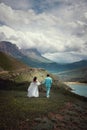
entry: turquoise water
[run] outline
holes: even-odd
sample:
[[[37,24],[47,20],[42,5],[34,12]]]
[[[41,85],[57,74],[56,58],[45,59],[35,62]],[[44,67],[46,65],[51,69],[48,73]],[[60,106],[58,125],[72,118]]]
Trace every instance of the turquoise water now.
[[[71,91],[79,95],[87,97],[87,84],[69,84],[69,85],[73,90]]]

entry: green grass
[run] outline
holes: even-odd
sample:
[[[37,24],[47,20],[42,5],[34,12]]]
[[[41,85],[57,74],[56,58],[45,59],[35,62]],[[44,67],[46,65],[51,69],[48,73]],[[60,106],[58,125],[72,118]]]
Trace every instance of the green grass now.
[[[82,96],[81,98],[75,95],[70,93],[67,89],[67,86],[63,84],[60,80],[56,79],[56,77],[52,77],[53,79],[53,83],[51,91],[51,96],[48,100],[46,97],[46,92],[42,91],[40,91],[40,97],[38,98],[28,98],[27,95],[27,89],[29,85],[30,81],[32,81],[33,76],[36,75],[41,82],[47,74],[47,72],[43,70],[31,69],[27,70],[29,71],[21,71],[20,74],[17,70],[17,72],[10,71],[7,73],[0,74],[0,129],[3,130],[26,130],[24,129],[19,129],[20,124],[23,120],[26,124],[26,121],[28,121],[28,125],[32,125],[34,119],[45,116],[48,116],[50,112],[57,113],[62,109],[67,102],[78,102],[79,99],[82,99]],[[23,127],[23,122],[22,125]],[[42,87],[44,87],[43,85]]]
[[[1,90],[0,93],[0,129],[9,130],[7,129],[18,130],[20,122],[28,120],[30,125],[30,122],[32,125],[32,121],[36,118],[38,118],[45,115],[49,115],[47,114],[51,112],[57,113],[62,109],[67,102],[78,102],[79,99],[74,96],[68,91],[61,87],[60,88],[56,86],[57,87],[53,86],[53,88],[51,90],[51,96],[48,100],[46,97],[46,92],[40,92],[40,97],[38,98],[28,98],[27,95],[27,89],[28,85],[25,89],[25,85],[23,86],[22,84],[22,87],[19,91],[18,86],[14,87],[13,90]],[[62,86],[62,85],[63,84],[59,85]],[[20,85],[19,87],[21,87]]]

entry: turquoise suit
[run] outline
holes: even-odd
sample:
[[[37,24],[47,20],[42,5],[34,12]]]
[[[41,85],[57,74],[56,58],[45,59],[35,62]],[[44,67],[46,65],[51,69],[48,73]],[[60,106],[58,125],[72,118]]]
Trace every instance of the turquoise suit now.
[[[52,78],[50,77],[46,77],[44,81],[44,83],[46,87],[46,96],[49,97],[50,95],[50,90],[52,83]]]

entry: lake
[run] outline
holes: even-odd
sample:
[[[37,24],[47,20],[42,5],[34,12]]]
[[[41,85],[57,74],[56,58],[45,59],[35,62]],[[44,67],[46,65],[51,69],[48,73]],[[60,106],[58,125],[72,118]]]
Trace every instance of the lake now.
[[[72,92],[76,93],[77,94],[82,96],[87,97],[87,84],[79,83],[81,84],[77,83],[65,83],[73,89]]]

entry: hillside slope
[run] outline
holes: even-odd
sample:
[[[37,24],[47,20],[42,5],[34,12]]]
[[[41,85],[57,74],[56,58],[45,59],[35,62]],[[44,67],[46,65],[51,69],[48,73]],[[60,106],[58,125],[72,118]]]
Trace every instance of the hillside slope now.
[[[0,68],[2,68],[2,70],[8,70],[6,71],[17,70],[23,68],[28,68],[28,66],[16,59],[11,56],[6,54],[2,52],[0,52]]]
[[[70,81],[73,82],[71,81],[76,82],[82,82],[87,83],[87,67],[81,67],[83,68],[76,69],[69,71],[62,72],[57,74],[63,81]]]

